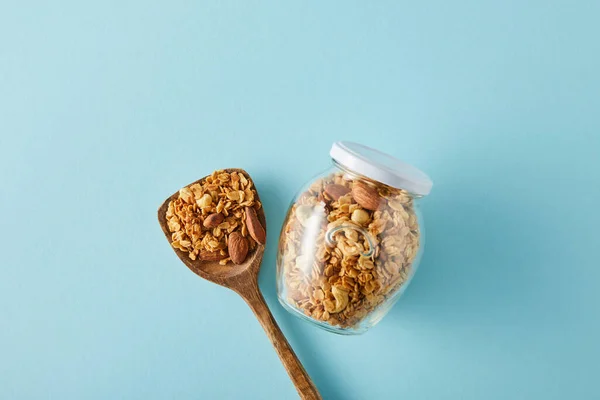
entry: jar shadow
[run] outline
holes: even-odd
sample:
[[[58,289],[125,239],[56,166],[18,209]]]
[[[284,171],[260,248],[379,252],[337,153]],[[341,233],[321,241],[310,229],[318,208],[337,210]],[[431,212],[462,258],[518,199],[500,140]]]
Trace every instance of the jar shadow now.
[[[481,323],[488,326],[515,324],[527,321],[531,324],[532,313],[525,309],[536,305],[536,286],[539,291],[539,277],[543,272],[543,265],[534,262],[540,252],[547,251],[534,238],[542,223],[531,210],[523,209],[517,198],[508,204],[486,193],[464,192],[460,194],[453,190],[444,193],[444,187],[438,188],[437,193],[421,205],[426,227],[426,244],[420,266],[407,290],[381,324],[391,321],[396,325],[408,321],[428,322],[433,325],[446,326],[461,325],[476,326]]]

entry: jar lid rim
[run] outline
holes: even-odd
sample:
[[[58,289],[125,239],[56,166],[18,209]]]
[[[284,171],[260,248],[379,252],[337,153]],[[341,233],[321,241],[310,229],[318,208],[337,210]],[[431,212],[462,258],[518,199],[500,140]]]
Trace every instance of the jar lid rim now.
[[[353,171],[372,179],[393,187],[406,190],[417,195],[425,196],[430,193],[433,183],[429,176],[419,169],[396,158],[388,154],[369,147],[354,142],[346,141],[339,141],[332,144],[330,152],[330,156],[338,163]]]

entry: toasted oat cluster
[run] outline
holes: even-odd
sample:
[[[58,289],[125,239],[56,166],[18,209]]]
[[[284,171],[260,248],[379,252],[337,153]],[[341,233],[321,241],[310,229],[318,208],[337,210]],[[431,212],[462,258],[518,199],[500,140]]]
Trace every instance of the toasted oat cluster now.
[[[187,253],[192,260],[217,261],[224,265],[230,261],[239,264],[245,260],[247,254],[256,247],[257,243],[264,244],[264,229],[257,218],[255,211],[263,207],[257,199],[256,191],[251,180],[240,172],[229,172],[218,170],[202,180],[180,190],[178,198],[169,203],[166,217],[173,247]]]
[[[283,283],[290,304],[311,318],[342,328],[356,327],[363,319],[397,291],[411,277],[411,266],[419,248],[419,228],[412,197],[405,191],[356,179],[352,176],[336,173],[313,183],[308,190],[301,194],[291,210],[282,233],[279,252],[280,265],[283,269]]]

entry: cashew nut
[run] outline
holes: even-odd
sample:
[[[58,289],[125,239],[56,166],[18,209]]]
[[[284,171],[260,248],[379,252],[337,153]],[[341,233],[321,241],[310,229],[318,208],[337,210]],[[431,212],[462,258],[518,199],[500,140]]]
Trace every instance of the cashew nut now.
[[[338,241],[337,247],[338,247],[344,256],[351,257],[358,255],[361,253],[362,248],[359,243],[354,243],[350,244],[347,240],[341,239],[343,240]]]
[[[337,313],[345,309],[349,302],[348,291],[341,287],[337,286],[332,286],[331,291],[335,299],[335,305],[332,301],[324,302],[325,309],[330,313]]]
[[[301,224],[304,226],[306,226],[310,217],[312,216],[313,212],[313,207],[309,205],[301,205],[296,208],[296,216]]]
[[[197,205],[201,208],[204,208],[209,206],[212,204],[213,200],[210,194],[206,193],[201,197],[201,198],[196,201]]]

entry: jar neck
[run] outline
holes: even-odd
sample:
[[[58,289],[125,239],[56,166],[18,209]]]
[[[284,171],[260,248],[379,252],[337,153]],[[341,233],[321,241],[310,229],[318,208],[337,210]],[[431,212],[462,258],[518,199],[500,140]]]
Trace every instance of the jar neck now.
[[[375,184],[379,185],[383,185],[393,189],[399,189],[404,191],[410,195],[413,199],[418,200],[425,196],[416,194],[409,191],[403,188],[399,187],[392,187],[381,182],[372,179],[366,176],[356,172],[337,162],[336,160],[332,159],[332,162],[335,168],[337,168],[344,172],[344,174],[350,175],[354,178],[356,178]]]

